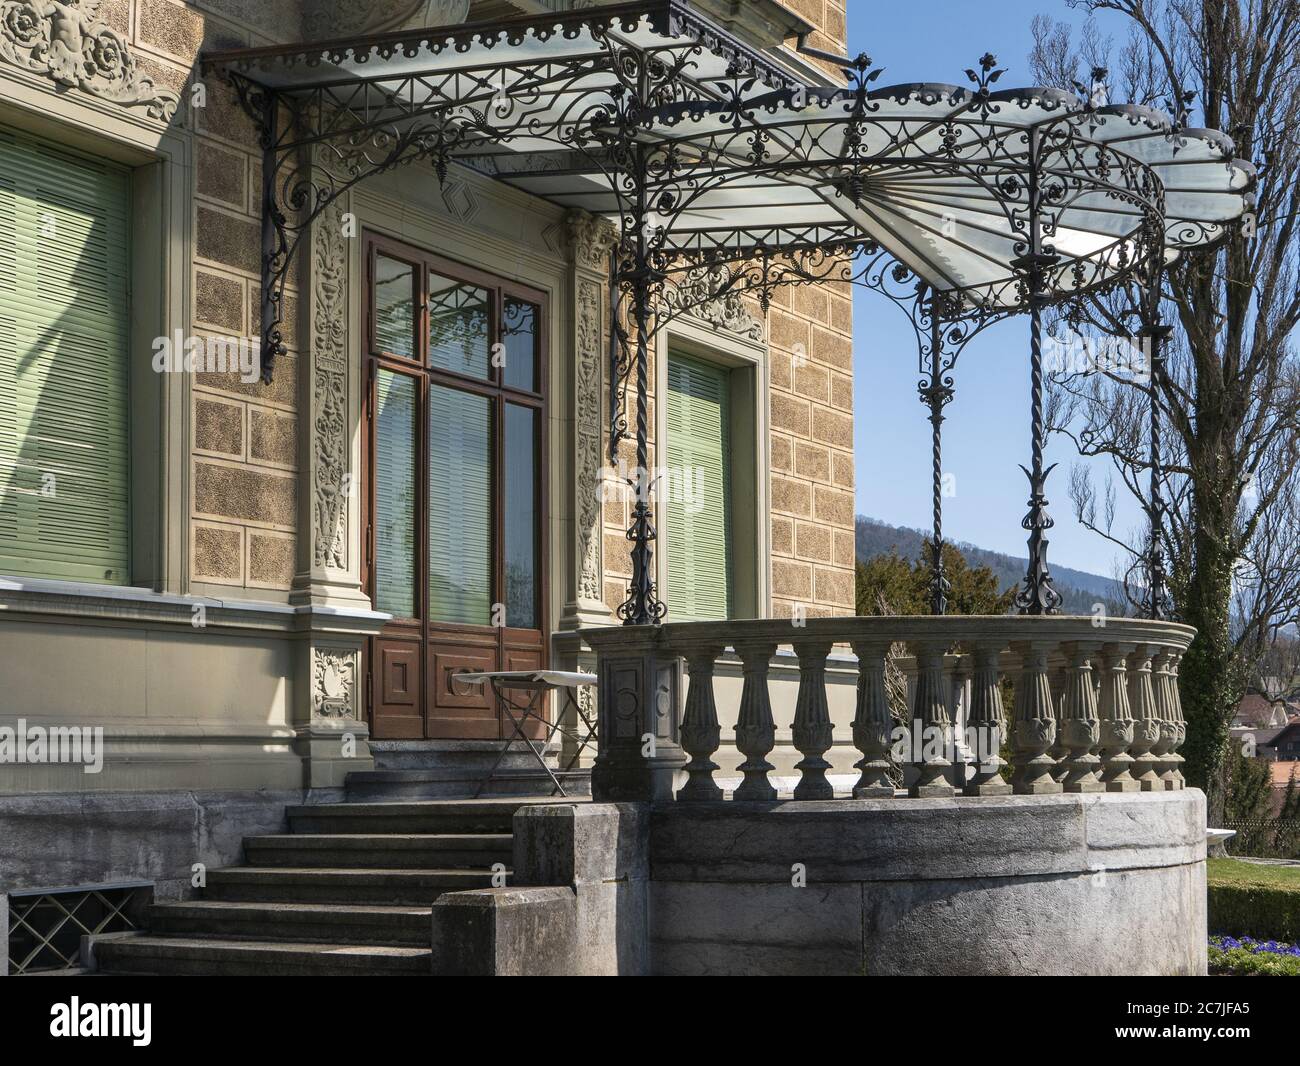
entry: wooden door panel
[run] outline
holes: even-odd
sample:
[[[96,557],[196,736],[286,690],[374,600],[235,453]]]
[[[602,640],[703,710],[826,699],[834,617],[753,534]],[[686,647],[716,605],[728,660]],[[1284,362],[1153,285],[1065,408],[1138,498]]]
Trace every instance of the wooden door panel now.
[[[514,671],[534,671],[542,669],[546,663],[541,643],[541,634],[537,631],[509,629],[504,632],[503,670]],[[545,727],[539,722],[529,721],[525,727],[525,735],[532,739],[545,739]],[[505,718],[505,712],[501,712],[502,737],[513,735],[513,725]],[[550,702],[549,696],[539,706],[538,711],[549,718]],[[529,694],[521,691],[513,697],[517,704],[526,705]]]
[[[377,639],[372,643],[374,659],[372,673],[375,690],[373,697],[373,728],[376,739],[417,739],[424,737],[424,718],[421,707],[422,677],[421,665],[422,655],[420,642]]]
[[[431,637],[427,658],[429,666],[427,720],[425,724],[425,735],[434,738],[459,739],[497,739],[500,734],[498,717],[489,685],[469,685],[456,681],[456,675],[462,673],[492,671],[498,669],[499,655],[495,641],[489,636],[490,643],[472,639],[467,643],[455,642],[455,637],[441,638]]]

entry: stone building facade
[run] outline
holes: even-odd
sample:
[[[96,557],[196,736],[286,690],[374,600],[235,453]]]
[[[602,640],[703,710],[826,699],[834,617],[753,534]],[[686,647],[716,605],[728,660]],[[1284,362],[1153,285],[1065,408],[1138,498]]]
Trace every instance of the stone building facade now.
[[[0,728],[102,727],[104,764],[94,775],[71,763],[0,761],[0,823],[10,844],[0,855],[0,891],[145,879],[182,894],[191,864],[229,861],[245,832],[278,827],[286,801],[337,798],[346,775],[409,743],[474,743],[475,737],[422,735],[419,723],[375,729],[373,694],[398,675],[378,677],[373,650],[391,620],[372,597],[367,411],[368,234],[501,279],[502,292],[540,293],[546,304],[544,405],[540,645],[519,661],[571,665],[584,658],[575,629],[611,622],[628,579],[627,502],[601,489],[607,409],[607,231],[593,218],[572,215],[469,173],[452,173],[440,187],[428,168],[403,168],[358,185],[311,231],[289,274],[283,310],[285,348],[269,385],[233,368],[157,373],[158,337],[228,353],[259,332],[263,161],[255,128],[230,90],[198,76],[203,51],[339,37],[433,20],[454,21],[568,7],[553,0],[387,0],[378,4],[329,0],[76,0],[51,6],[12,0],[0,19],[0,131],[76,167],[103,166],[125,177],[130,237],[121,371],[128,400],[120,436],[130,487],[122,518],[128,563],[109,580],[67,580],[32,566],[12,575],[0,568]],[[829,285],[779,292],[766,316],[745,300],[722,300],[672,327],[655,356],[653,397],[665,396],[669,359],[678,351],[716,363],[732,375],[732,468],[744,470],[733,512],[734,613],[756,617],[853,612],[852,301],[847,287]],[[810,80],[831,83],[832,73],[780,44],[809,31],[813,45],[842,52],[846,36],[844,0],[706,1],[697,5]],[[666,534],[657,557],[659,584],[667,590],[674,547]],[[663,441],[667,414],[654,403],[653,439]]]

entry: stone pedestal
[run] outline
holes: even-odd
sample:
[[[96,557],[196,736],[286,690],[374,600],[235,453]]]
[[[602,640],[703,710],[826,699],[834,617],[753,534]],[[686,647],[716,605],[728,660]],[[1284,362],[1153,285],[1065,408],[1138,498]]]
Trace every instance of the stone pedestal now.
[[[666,651],[661,644],[662,631],[656,626],[625,626],[583,631],[597,656],[599,682],[598,699],[600,751],[592,770],[592,796],[598,802],[655,802],[671,800],[675,775],[688,761],[678,741],[679,658]]]

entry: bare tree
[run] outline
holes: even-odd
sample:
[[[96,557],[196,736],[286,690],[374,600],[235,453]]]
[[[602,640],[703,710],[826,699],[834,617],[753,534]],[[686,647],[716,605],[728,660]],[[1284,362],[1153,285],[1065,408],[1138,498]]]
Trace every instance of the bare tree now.
[[[1089,19],[1077,39],[1068,25],[1040,15],[1033,24],[1035,47],[1029,59],[1040,82],[1065,86],[1083,84],[1105,67],[1111,103],[1122,99],[1168,109],[1182,122],[1226,133],[1258,170],[1255,224],[1234,229],[1215,254],[1188,258],[1165,273],[1164,316],[1177,327],[1167,346],[1168,371],[1157,380],[1108,367],[1055,374],[1054,429],[1069,436],[1081,455],[1109,459],[1115,480],[1141,501],[1149,497],[1149,433],[1146,413],[1154,392],[1163,410],[1163,541],[1177,617],[1199,631],[1180,671],[1189,738],[1184,748],[1189,780],[1208,791],[1212,819],[1222,815],[1228,722],[1253,668],[1277,630],[1300,617],[1300,369],[1292,341],[1300,309],[1300,0],[1065,0]],[[1120,290],[1079,309],[1076,327],[1114,335],[1134,333],[1137,293]],[[1140,558],[1148,545],[1113,531],[1114,504],[1103,496],[1103,516],[1097,514],[1099,488],[1079,474],[1071,486],[1079,520]],[[1101,29],[1121,34],[1118,47]]]

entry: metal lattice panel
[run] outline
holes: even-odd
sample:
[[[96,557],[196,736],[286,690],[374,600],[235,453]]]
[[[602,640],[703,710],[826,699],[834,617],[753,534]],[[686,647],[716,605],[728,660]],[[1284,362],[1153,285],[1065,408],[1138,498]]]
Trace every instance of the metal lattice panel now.
[[[77,889],[11,893],[9,897],[8,943],[10,976],[75,969],[80,965],[81,936],[137,930],[139,926],[134,916],[137,908],[152,892],[152,884],[128,884],[93,886]]]

